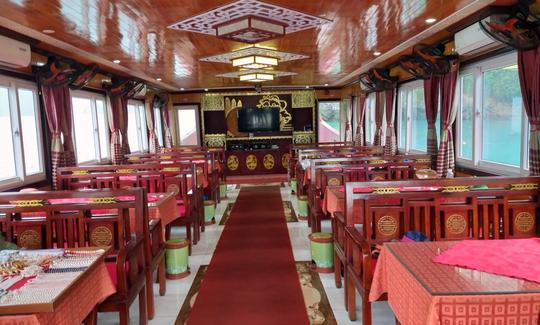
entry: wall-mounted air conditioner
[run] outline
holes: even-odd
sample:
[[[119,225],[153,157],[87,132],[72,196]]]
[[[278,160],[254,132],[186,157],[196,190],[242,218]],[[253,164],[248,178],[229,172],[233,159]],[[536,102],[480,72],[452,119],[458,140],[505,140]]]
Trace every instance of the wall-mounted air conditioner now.
[[[8,38],[0,35],[0,66],[3,66],[13,68],[18,68],[29,67],[31,60],[31,50],[30,45],[25,43]]]
[[[490,50],[500,45],[500,44],[491,38],[485,33],[482,30],[478,22],[460,31],[455,34],[455,49],[459,55],[463,56],[475,54],[481,52]]]

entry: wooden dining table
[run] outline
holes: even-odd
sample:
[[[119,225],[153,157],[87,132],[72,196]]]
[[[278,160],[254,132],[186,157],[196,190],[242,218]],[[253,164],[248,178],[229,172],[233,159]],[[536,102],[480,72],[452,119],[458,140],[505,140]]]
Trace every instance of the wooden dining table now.
[[[335,212],[344,212],[345,208],[345,195],[344,186],[327,186],[324,193],[322,209],[325,214],[329,214],[332,218],[334,213]]]
[[[387,292],[388,302],[398,321],[403,325],[423,325],[442,324],[446,325],[471,324],[503,324],[538,325],[540,310],[540,283],[458,267],[436,263],[432,261],[435,256],[457,244],[457,242],[393,242],[384,244],[378,259],[369,297],[371,301],[376,301]]]
[[[79,324],[88,317],[95,317],[95,307],[109,296],[115,293],[116,289],[107,270],[104,261],[109,249],[87,247],[85,248],[71,249],[75,251],[96,252],[96,258],[86,269],[75,272],[70,272],[70,276],[64,273],[47,274],[48,280],[42,281],[37,281],[31,285],[25,284],[16,290],[27,291],[25,295],[32,295],[33,289],[37,297],[43,289],[39,286],[44,286],[49,295],[40,298],[40,302],[20,301],[8,298],[0,302],[0,325],[69,324]],[[47,281],[56,283],[56,290],[48,290],[46,286]],[[60,280],[55,282],[53,278]]]

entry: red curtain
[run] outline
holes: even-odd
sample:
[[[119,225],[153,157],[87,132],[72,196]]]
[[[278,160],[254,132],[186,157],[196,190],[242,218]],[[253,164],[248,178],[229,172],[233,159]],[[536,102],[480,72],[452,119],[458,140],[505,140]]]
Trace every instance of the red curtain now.
[[[424,95],[426,118],[428,126],[427,137],[427,153],[430,155],[437,155],[438,147],[437,142],[436,125],[435,125],[437,117],[438,112],[440,80],[440,76],[433,76],[429,79],[424,81]]]
[[[72,107],[69,87],[66,85],[56,87],[42,86],[41,88],[48,126],[51,133],[51,147],[52,173],[53,189],[57,189],[57,181],[56,176],[58,167],[68,166],[72,166],[76,163],[74,151],[74,145],[72,129]]]
[[[375,146],[379,146],[381,145],[382,135],[383,130],[382,129],[383,120],[384,112],[384,108],[381,101],[381,93],[377,91],[376,95],[375,104],[375,132],[373,141],[373,145]]]
[[[393,89],[385,91],[385,103],[386,125],[386,131],[384,151],[384,155],[395,155],[397,152],[397,141],[394,126],[394,111],[395,92],[395,88]]]
[[[166,148],[171,148],[173,144],[172,136],[170,127],[169,110],[169,106],[170,100],[166,101],[161,108],[162,119],[163,123],[165,136],[165,140],[164,143]]]
[[[363,94],[362,95],[358,97],[357,113],[356,118],[357,116],[357,121],[355,139],[355,145],[358,146],[363,146],[364,144],[364,127],[365,107],[367,95]]]
[[[128,100],[126,97],[122,96],[120,101],[118,101],[119,105],[120,105],[121,115],[120,124],[119,126],[120,132],[122,136],[122,153],[124,156],[129,154],[131,153],[129,144],[128,133]]]
[[[107,104],[109,120],[109,124],[111,135],[110,139],[111,143],[111,159],[113,164],[121,164],[124,160],[124,143],[126,143],[129,152],[129,145],[127,139],[127,132],[125,132],[125,137],[123,132],[124,128],[127,131],[127,123],[124,123],[124,118],[127,122],[127,100],[120,96],[112,98],[107,95]]]
[[[518,51],[518,68],[523,101],[530,125],[529,150],[529,171],[530,175],[540,175],[540,45],[538,48],[526,51]]]
[[[439,176],[444,177],[446,176],[449,169],[454,169],[455,165],[455,160],[452,127],[456,117],[457,109],[456,105],[454,105],[459,66],[459,62],[455,59],[451,64],[451,68],[449,72],[442,76],[440,80],[441,113],[441,130],[440,134],[441,138],[437,158],[437,172]]]
[[[355,97],[351,96],[348,103],[347,112],[347,117],[346,115],[347,120],[345,126],[345,141],[351,141],[353,140],[352,127],[353,114]]]
[[[153,107],[155,94],[151,93],[147,93],[145,97],[145,104],[146,120],[148,129],[149,139],[149,149],[150,153],[154,153],[158,152],[159,148],[159,144],[156,133],[155,128],[155,120]]]

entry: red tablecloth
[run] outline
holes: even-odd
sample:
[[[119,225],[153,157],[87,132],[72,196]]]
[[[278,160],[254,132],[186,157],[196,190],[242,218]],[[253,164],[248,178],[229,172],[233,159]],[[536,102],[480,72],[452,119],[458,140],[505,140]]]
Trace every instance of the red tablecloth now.
[[[386,243],[381,252],[376,268],[369,297],[371,301],[376,301],[383,293],[388,293],[388,302],[401,325],[436,324],[454,325],[463,324],[504,324],[537,325],[540,311],[540,284],[533,282],[440,264],[432,262],[433,257],[441,250],[446,250],[457,242],[425,242],[423,243]]]
[[[58,305],[54,312],[11,316],[0,316],[0,325],[29,325],[42,324],[47,325],[51,324],[60,325],[64,325],[80,324],[94,308],[98,304],[117,291],[111,279],[103,261],[101,261],[94,269],[90,270],[88,275],[72,288],[65,299]]]

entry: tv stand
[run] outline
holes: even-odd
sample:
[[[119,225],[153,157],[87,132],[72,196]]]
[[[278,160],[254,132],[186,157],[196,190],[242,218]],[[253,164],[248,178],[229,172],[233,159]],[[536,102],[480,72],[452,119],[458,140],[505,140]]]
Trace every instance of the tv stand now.
[[[271,137],[262,139],[243,139],[233,138],[227,140],[226,161],[226,175],[247,175],[276,174],[287,173],[287,169],[289,157],[289,151],[291,143],[291,139],[272,139]]]

